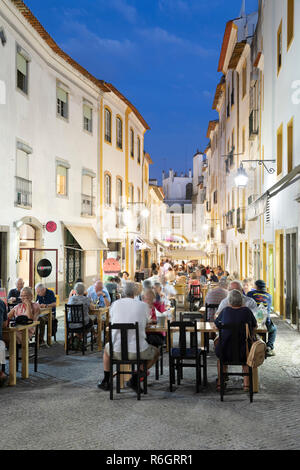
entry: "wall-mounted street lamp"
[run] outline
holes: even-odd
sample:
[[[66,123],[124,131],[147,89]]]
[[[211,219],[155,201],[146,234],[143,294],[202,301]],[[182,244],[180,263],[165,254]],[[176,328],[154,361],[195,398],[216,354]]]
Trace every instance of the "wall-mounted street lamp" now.
[[[249,178],[243,166],[243,163],[256,163],[260,166],[263,166],[268,173],[270,174],[274,174],[275,172],[275,168],[273,167],[267,167],[266,162],[270,163],[274,163],[277,161],[275,160],[268,159],[266,160],[244,160],[242,161],[239,169],[238,170],[237,175],[235,178],[235,183],[237,187],[244,188],[247,186]]]

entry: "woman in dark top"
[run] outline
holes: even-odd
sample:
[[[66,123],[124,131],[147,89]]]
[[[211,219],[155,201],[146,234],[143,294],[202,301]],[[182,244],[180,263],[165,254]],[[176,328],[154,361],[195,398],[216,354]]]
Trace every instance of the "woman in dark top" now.
[[[239,361],[246,363],[246,329],[242,325],[249,324],[250,333],[258,325],[252,311],[248,308],[243,306],[243,297],[239,290],[234,290],[229,293],[229,306],[223,310],[215,321],[216,326],[220,329],[222,325],[228,325],[232,324],[241,325],[240,334],[240,341],[239,348],[240,354]],[[226,329],[222,331],[222,342],[219,340],[215,350],[218,358],[222,352],[223,361],[230,362],[232,358],[231,331]],[[244,377],[244,390],[248,392],[249,386],[249,377]],[[218,360],[218,389],[220,386],[220,365]],[[243,365],[243,370],[246,374],[248,371],[248,367]],[[249,342],[249,350],[251,345]]]

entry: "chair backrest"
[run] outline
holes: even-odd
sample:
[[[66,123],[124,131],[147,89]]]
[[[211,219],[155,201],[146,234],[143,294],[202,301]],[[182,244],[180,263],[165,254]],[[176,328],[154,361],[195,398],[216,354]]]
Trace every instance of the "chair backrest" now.
[[[83,304],[74,305],[66,304],[65,305],[65,318],[67,329],[69,328],[71,324],[79,324],[84,325],[84,315]]]
[[[203,316],[200,312],[190,313],[189,312],[185,313],[181,312],[180,315],[180,322],[185,321],[203,321]]]
[[[120,336],[121,344],[121,361],[129,361],[128,346],[128,332],[134,330],[136,339],[136,348],[137,362],[139,362],[140,358],[139,334],[139,326],[137,321],[135,324],[125,323],[124,324],[120,323],[113,324],[109,323],[109,339],[110,353],[110,357],[113,358],[113,351],[112,332],[115,331],[119,332]]]
[[[192,297],[200,299],[201,297],[201,286],[199,285],[191,285],[190,288],[190,293]]]
[[[205,304],[205,321],[209,321],[208,320],[210,314],[211,316],[212,310],[214,310],[213,314],[214,312],[215,314],[219,307],[219,304]]]
[[[191,356],[187,354],[187,334],[193,333],[194,337],[193,344],[193,349],[195,349],[195,355],[198,348],[197,323],[195,321],[191,322],[184,321],[176,322],[172,322],[168,321],[168,337],[171,338],[171,328],[179,328],[179,342],[180,356],[183,358]],[[169,348],[169,354],[172,355],[172,348]],[[193,329],[193,331],[189,330]]]
[[[223,323],[219,328],[220,360],[224,363],[228,363],[234,365],[245,365],[247,358],[247,323],[233,323],[225,325]],[[249,332],[250,328],[248,324]],[[227,331],[229,333],[226,335]]]

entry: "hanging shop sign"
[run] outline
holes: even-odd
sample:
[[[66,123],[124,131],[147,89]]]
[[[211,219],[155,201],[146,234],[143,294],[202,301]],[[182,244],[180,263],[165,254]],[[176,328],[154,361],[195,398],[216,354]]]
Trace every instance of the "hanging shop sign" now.
[[[51,221],[47,222],[46,226],[46,230],[50,233],[52,233],[56,231],[57,229],[57,225],[54,221]]]
[[[121,266],[119,261],[117,259],[113,258],[110,258],[106,259],[103,266],[103,270],[105,274],[113,275],[117,275],[121,270]]]
[[[41,278],[45,278],[49,277],[52,271],[52,266],[51,262],[47,259],[41,259],[37,265],[37,271],[39,275]]]

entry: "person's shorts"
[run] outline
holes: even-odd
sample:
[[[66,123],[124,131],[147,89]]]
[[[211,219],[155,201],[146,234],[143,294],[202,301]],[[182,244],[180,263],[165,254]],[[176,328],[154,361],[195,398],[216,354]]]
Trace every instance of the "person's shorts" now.
[[[154,359],[155,356],[159,354],[159,350],[155,346],[149,345],[148,345],[147,349],[141,352],[140,353],[140,359],[143,360],[150,360]],[[129,351],[128,356],[128,360],[132,360],[136,359],[136,353],[130,353]],[[119,360],[121,360],[121,352],[114,352],[114,359]],[[110,351],[109,350],[109,344],[108,342],[105,346],[105,350],[108,355],[109,355]]]

